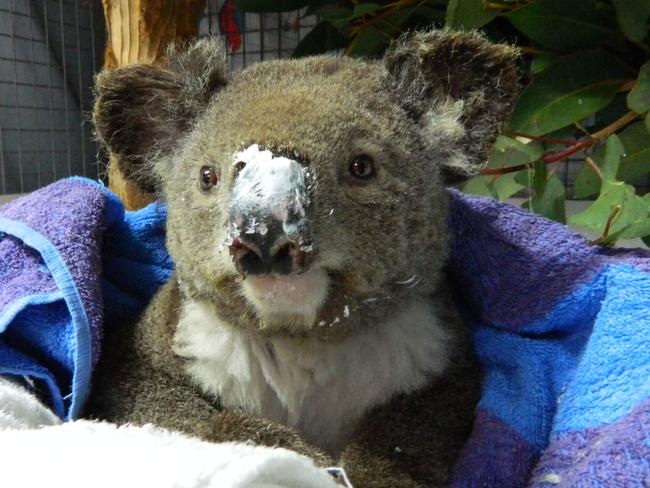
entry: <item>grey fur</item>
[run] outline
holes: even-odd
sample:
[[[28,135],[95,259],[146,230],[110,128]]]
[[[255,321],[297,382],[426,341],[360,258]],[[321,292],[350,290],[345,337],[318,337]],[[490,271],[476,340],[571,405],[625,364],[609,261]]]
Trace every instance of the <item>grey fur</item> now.
[[[480,168],[517,91],[516,51],[508,46],[490,44],[478,34],[434,30],[400,39],[381,61],[363,61],[346,58],[320,57],[259,63],[236,75],[227,75],[224,52],[216,41],[202,41],[181,51],[170,51],[168,64],[157,67],[136,66],[107,72],[98,77],[95,121],[99,138],[118,155],[127,175],[160,192],[169,207],[168,246],[177,266],[175,276],[159,294],[136,325],[112,323],[88,414],[118,422],[153,422],[212,440],[245,440],[289,446],[327,464],[337,460],[302,441],[297,433],[263,420],[220,409],[219,402],[194,386],[184,371],[184,360],[174,355],[170,346],[182,301],[196,299],[214,304],[220,320],[235,328],[267,336],[318,337],[324,341],[339,341],[370,328],[413,298],[425,297],[449,312],[448,326],[463,337],[445,294],[443,267],[448,253],[446,182],[473,174]],[[310,215],[315,264],[327,270],[332,282],[327,298],[312,322],[299,315],[264,317],[240,292],[241,277],[218,247],[228,230],[229,196],[237,174],[231,155],[253,144],[261,144],[283,154],[298,152],[313,174]],[[471,413],[478,394],[478,371],[462,347],[448,375],[418,393],[397,398],[369,413],[351,444],[339,455],[356,486],[443,486],[451,466],[471,427]],[[366,153],[376,160],[377,178],[368,185],[351,184],[346,172],[352,158]],[[221,181],[209,193],[199,189],[199,168],[214,165]],[[415,287],[402,284],[412,275],[418,278]],[[344,317],[339,313],[345,305],[355,312]],[[322,321],[335,322],[337,327],[317,327]]]

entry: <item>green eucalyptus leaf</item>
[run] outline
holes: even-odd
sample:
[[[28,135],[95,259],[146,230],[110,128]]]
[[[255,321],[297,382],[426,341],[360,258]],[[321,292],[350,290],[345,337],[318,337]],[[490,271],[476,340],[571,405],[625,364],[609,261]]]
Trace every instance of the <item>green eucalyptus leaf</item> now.
[[[534,170],[532,183],[535,194],[541,193],[545,190],[548,180],[548,166],[541,161],[534,165]]]
[[[584,199],[596,195],[600,191],[601,183],[601,179],[600,177],[589,164],[585,163],[576,176],[574,183],[574,196],[578,199]],[[598,167],[602,168],[604,162],[605,148],[603,147],[598,147],[591,155],[591,157]]]
[[[551,219],[562,223],[566,223],[565,206],[565,190],[564,186],[556,174],[549,175],[548,166],[541,160],[534,163],[534,170],[524,171],[520,172],[515,181],[524,186],[532,190],[532,194],[522,205],[522,207]]]
[[[496,196],[488,186],[489,177],[485,175],[479,175],[470,179],[462,185],[462,192],[469,194],[485,196],[496,198]]]
[[[502,201],[506,200],[525,188],[525,186],[519,183],[517,179],[517,173],[506,173],[508,174],[501,175],[492,182],[493,193],[496,193],[496,198]]]
[[[618,32],[613,23],[614,11],[610,5],[594,0],[541,0],[532,2],[512,11],[506,16],[517,29],[532,40],[546,47],[560,51],[567,51],[582,48],[588,48],[600,45],[618,38]]]
[[[488,159],[487,167],[492,169],[515,166],[532,162],[540,158],[543,152],[542,144],[536,141],[532,141],[526,144],[510,137],[499,135],[492,147]],[[474,194],[490,196],[503,201],[511,197],[527,186],[527,182],[521,183],[519,175],[526,172],[514,172],[497,176],[491,175],[480,175],[468,180],[462,188],[464,192]]]
[[[650,206],[647,200],[636,195],[633,187],[623,182],[604,181],[598,198],[592,205],[582,212],[574,215],[568,219],[571,224],[586,228],[602,235],[611,216],[615,215],[607,235],[628,239],[644,236],[650,234]],[[615,210],[620,207],[620,212]]]
[[[617,134],[622,144],[625,148],[625,152],[622,156],[617,173],[617,179],[629,183],[635,183],[650,172],[650,136],[644,122],[637,122],[630,125]],[[575,197],[580,198],[586,198],[599,193],[601,185],[600,179],[589,165],[585,164],[578,173],[575,183]],[[592,158],[599,167],[603,167],[605,160],[605,151],[602,147],[593,151]]]
[[[315,10],[314,14],[318,16],[322,20],[330,21],[349,20],[352,16],[352,9],[336,4],[327,4],[322,6]]]
[[[536,176],[533,181],[538,180],[536,185],[535,195],[524,203],[524,207],[536,213],[538,213],[552,220],[562,223],[566,223],[565,204],[565,188],[559,177],[555,174],[545,180],[541,189],[541,180],[537,175],[542,175],[542,172],[536,171]]]
[[[545,70],[524,89],[514,109],[509,125],[514,131],[537,135],[542,135],[579,121],[608,105],[612,100],[620,87],[628,78],[629,68],[619,58],[605,51],[596,50],[575,53],[562,59]]]
[[[385,32],[386,36],[391,37],[401,35],[404,31],[403,25],[416,13],[423,9],[417,6],[410,7],[402,8],[378,20],[375,25],[380,31]],[[431,24],[427,21],[427,25]]]
[[[617,135],[614,134],[609,136],[606,145],[604,163],[602,166],[603,179],[611,181],[616,180],[617,175],[622,156],[625,154],[625,149],[620,139]]]
[[[549,137],[561,139],[576,139],[584,134],[576,128],[575,125],[569,125],[546,134],[545,135]],[[558,146],[557,144],[553,143],[545,143],[546,150],[552,147],[552,148],[557,149],[559,146],[563,149],[567,147],[563,145]]]
[[[491,169],[515,166],[532,162],[541,157],[543,150],[541,144],[535,141],[525,144],[515,139],[501,135],[497,139],[491,149],[488,159],[487,167]],[[500,200],[505,200],[522,190],[527,185],[520,183],[518,176],[521,172],[514,172],[496,176],[492,175],[480,175],[469,180],[462,188],[467,193],[491,196]]]
[[[588,164],[584,164],[579,171],[574,181],[574,199],[588,199],[599,192],[601,183],[601,179],[595,171]]]
[[[419,6],[417,5],[413,7],[414,11],[413,13],[417,18],[422,20],[424,24],[429,25],[433,24],[438,25],[444,25],[445,20],[446,16],[445,10],[427,5],[423,5]],[[399,11],[406,10],[407,9],[402,9]]]
[[[646,206],[644,215],[621,229],[619,237],[623,239],[632,239],[641,237],[646,236],[650,234],[650,217],[648,214],[648,207]]]
[[[348,55],[356,57],[375,57],[378,55],[389,45],[391,38],[388,34],[373,26],[369,26],[362,30],[353,40],[349,46],[347,53]]]
[[[362,3],[356,5],[353,10],[352,14],[352,18],[358,18],[375,12],[386,7],[380,4],[372,3]]]
[[[645,177],[650,171],[650,135],[643,121],[639,121],[629,126],[624,130],[618,134],[626,150],[625,154],[622,158],[618,173],[618,179],[628,183],[636,183],[641,177]]]
[[[414,6],[410,7],[402,8],[380,20],[380,24],[388,30],[393,31],[397,34],[401,34],[403,32],[401,26],[411,18],[415,14],[428,14],[432,9],[426,9],[422,7]],[[434,22],[430,21],[427,24]]]
[[[631,111],[641,114],[647,112],[650,108],[650,62],[646,62],[641,68],[636,82],[634,86],[627,96],[627,104]]]
[[[235,7],[239,10],[245,12],[265,13],[272,12],[281,12],[298,10],[307,6],[310,4],[310,0],[275,0],[271,1],[267,0],[234,0]]]
[[[325,5],[317,9],[314,14],[318,16],[319,20],[328,22],[342,34],[345,35],[352,29],[352,9],[335,4],[331,4],[329,5]]]
[[[576,225],[588,229],[594,232],[601,233],[604,231],[607,221],[617,205],[622,205],[625,184],[621,182],[610,182],[603,183],[600,194],[597,200],[585,210],[569,217],[569,224]]]
[[[648,34],[648,19],[650,16],[650,0],[611,0],[615,9],[618,22],[623,32],[627,38],[634,42],[642,42]]]
[[[328,22],[320,22],[304,37],[296,47],[291,56],[295,58],[320,54],[330,51],[338,50],[347,46],[350,41]]]
[[[531,63],[530,68],[532,74],[538,74],[542,72],[557,61],[558,57],[554,55],[547,53],[541,53],[536,55],[535,55]]]
[[[485,9],[485,0],[450,0],[447,7],[446,19],[445,23],[446,27],[456,30],[460,30],[467,31],[479,28],[491,21],[497,16],[499,10],[491,9]]]
[[[626,99],[627,99],[627,93],[619,92],[608,105],[594,114],[593,123],[589,128],[590,132],[594,132],[603,129],[619,119],[629,112]]]
[[[479,175],[472,178],[463,185],[462,191],[469,194],[488,196],[502,201],[506,200],[514,195],[525,187],[516,181],[517,173],[508,173],[497,177],[490,175]]]
[[[516,173],[515,181],[525,188],[528,188],[532,196],[532,184],[534,175],[534,171],[532,168],[528,168],[528,169],[520,171],[521,172]]]
[[[624,229],[622,229],[613,233],[609,233],[608,236],[598,238],[595,243],[596,243],[602,246],[614,246],[616,242],[620,237]]]
[[[542,144],[536,141],[532,141],[527,144],[507,136],[499,135],[491,149],[488,159],[488,168],[497,168],[520,165],[532,162],[540,158],[543,153],[543,149]]]

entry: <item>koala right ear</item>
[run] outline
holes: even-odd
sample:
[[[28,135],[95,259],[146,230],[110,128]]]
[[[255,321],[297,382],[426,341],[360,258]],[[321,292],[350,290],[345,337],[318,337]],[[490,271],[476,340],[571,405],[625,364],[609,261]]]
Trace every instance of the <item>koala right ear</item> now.
[[[126,178],[134,181],[145,190],[153,191],[156,180],[147,162],[171,150],[178,139],[191,125],[192,121],[205,110],[211,95],[228,83],[228,73],[226,52],[218,40],[201,40],[189,45],[170,47],[164,60],[158,65],[133,65],[100,73],[96,79],[93,119],[98,139],[116,156],[119,169]]]

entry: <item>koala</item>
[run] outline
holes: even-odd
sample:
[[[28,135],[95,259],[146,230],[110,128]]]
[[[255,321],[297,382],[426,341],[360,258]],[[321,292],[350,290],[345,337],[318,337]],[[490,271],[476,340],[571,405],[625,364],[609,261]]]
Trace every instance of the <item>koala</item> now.
[[[355,487],[446,486],[454,462],[471,431],[473,411],[479,396],[480,373],[469,351],[461,322],[450,299],[444,268],[448,250],[448,195],[445,187],[478,172],[518,90],[515,48],[488,42],[480,34],[433,30],[408,35],[393,44],[382,59],[369,61],[330,56],[262,62],[237,73],[229,73],[226,54],[218,41],[207,39],[171,49],[161,65],[136,65],[101,73],[96,80],[95,126],[98,139],[116,156],[122,172],[144,190],[158,193],[168,207],[167,242],[176,270],[136,323],[107,324],[103,354],[95,375],[88,416],[120,423],[152,423],[214,441],[250,441],[265,445],[286,447],[311,456],[319,465],[343,465]]]

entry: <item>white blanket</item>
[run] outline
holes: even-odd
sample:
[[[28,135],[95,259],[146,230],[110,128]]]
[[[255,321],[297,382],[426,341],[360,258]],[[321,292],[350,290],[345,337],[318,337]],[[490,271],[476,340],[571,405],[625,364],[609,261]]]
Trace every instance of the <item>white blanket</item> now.
[[[338,486],[330,475],[315,466],[310,459],[285,449],[258,447],[241,443],[214,444],[151,426],[118,426],[101,422],[79,421],[63,423],[24,388],[0,376],[0,486],[15,488],[84,488],[145,487],[166,488],[333,488]]]

